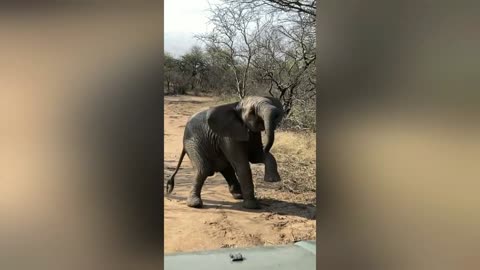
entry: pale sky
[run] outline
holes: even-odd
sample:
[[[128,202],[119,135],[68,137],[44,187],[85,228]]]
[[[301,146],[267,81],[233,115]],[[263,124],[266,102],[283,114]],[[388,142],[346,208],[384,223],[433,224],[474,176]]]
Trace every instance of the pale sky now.
[[[209,29],[207,25],[208,19],[208,10],[209,6],[207,0],[165,0],[164,4],[165,12],[164,23],[165,43],[165,51],[174,55],[175,56],[180,56],[190,49],[194,45],[199,44],[197,40],[192,37],[196,34],[205,33]],[[218,0],[210,0],[210,3],[218,2]]]

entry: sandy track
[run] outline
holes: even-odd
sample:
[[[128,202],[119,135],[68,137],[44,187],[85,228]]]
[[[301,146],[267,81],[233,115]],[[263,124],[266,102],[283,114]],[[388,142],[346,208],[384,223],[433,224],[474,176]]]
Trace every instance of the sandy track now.
[[[269,190],[267,184],[257,185],[256,192],[263,207],[259,210],[248,210],[241,208],[241,201],[234,200],[228,191],[226,183],[220,173],[208,178],[202,190],[202,198],[204,202],[204,209],[194,209],[186,206],[186,199],[192,184],[193,171],[187,155],[176,178],[175,188],[172,194],[165,197],[165,253],[184,251],[196,251],[229,247],[246,247],[262,245],[274,245],[290,243],[298,240],[315,239],[315,222],[312,207],[302,204],[276,198],[276,193]],[[202,109],[214,105],[213,99],[206,97],[176,96],[166,96],[165,101],[164,123],[165,127],[165,180],[174,172],[182,147],[182,137],[185,124],[190,115]],[[254,177],[260,178],[264,175],[254,174]],[[284,194],[279,198],[286,198]]]

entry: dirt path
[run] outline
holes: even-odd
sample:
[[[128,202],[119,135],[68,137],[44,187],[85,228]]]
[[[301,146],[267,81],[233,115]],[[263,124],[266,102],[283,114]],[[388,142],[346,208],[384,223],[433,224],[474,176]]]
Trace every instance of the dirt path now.
[[[246,247],[262,245],[275,245],[289,243],[300,240],[315,239],[315,221],[313,217],[314,208],[305,205],[285,200],[285,194],[276,198],[276,192],[269,189],[267,183],[256,186],[256,191],[263,207],[259,210],[246,210],[241,207],[241,201],[237,201],[232,198],[229,192],[225,181],[220,174],[208,178],[202,190],[202,198],[204,202],[204,209],[194,209],[186,206],[186,198],[191,188],[193,173],[190,161],[186,155],[181,168],[176,177],[174,191],[169,195],[165,197],[165,253],[184,251],[196,251],[230,247]],[[173,172],[177,163],[182,147],[182,137],[185,124],[190,115],[202,109],[214,105],[213,99],[204,97],[179,96],[175,97],[167,96],[165,102],[164,122],[165,128],[165,178],[167,179]],[[254,174],[254,177],[260,178],[264,175]]]

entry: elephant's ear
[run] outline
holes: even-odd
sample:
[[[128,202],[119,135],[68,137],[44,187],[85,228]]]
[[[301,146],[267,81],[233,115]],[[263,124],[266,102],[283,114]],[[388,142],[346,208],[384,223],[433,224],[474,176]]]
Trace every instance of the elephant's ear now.
[[[228,137],[232,138],[239,141],[248,141],[249,137],[247,128],[244,124],[242,120],[235,110],[236,103],[219,106],[212,108],[207,111],[207,122],[210,128],[217,134],[221,136]]]

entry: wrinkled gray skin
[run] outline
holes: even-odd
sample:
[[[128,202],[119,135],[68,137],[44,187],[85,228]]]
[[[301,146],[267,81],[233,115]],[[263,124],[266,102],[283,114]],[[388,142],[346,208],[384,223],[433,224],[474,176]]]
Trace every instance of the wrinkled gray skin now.
[[[230,192],[235,199],[243,199],[243,207],[250,209],[261,208],[255,197],[250,163],[265,163],[265,175],[264,180],[268,182],[276,182],[281,180],[277,170],[277,163],[270,150],[274,142],[274,133],[277,126],[283,117],[284,114],[280,100],[269,97],[249,96],[238,102],[217,106],[193,115],[186,124],[183,141],[184,146],[175,172],[167,182],[167,193],[171,193],[174,187],[174,178],[182,162],[185,152],[189,157],[195,170],[194,185],[187,201],[188,206],[198,208],[202,207],[201,190],[205,180],[209,176],[213,176],[215,172],[221,172],[228,184]],[[266,144],[263,148],[261,137],[262,130],[266,133]]]

